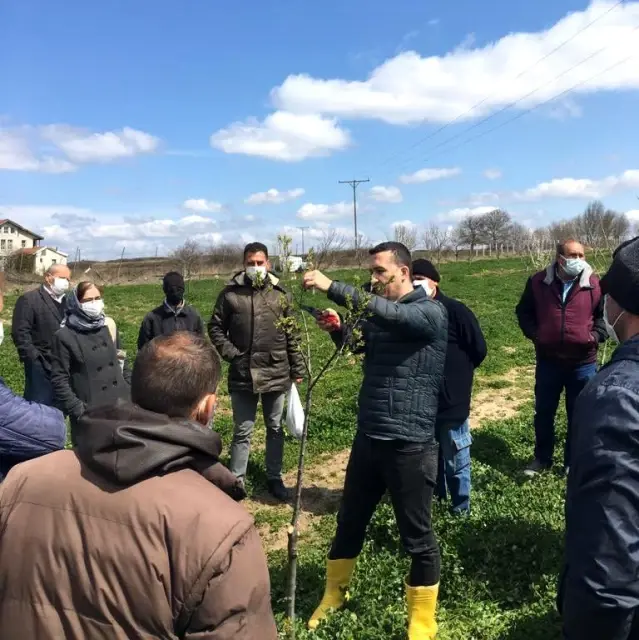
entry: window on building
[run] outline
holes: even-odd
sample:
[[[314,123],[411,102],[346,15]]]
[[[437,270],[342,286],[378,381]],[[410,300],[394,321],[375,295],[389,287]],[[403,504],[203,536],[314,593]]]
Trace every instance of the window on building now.
[[[57,260],[56,259],[52,259],[52,264],[56,264],[57,262]]]
[[[14,227],[10,227],[10,232],[11,234],[15,234],[15,229]]]
[[[10,252],[13,248],[13,240],[11,239],[10,238],[7,242],[7,247]]]
[[[2,250],[6,250],[6,240],[4,239],[3,238],[0,242],[0,249]]]
[[[22,248],[26,248],[26,240],[22,240],[21,244]]]

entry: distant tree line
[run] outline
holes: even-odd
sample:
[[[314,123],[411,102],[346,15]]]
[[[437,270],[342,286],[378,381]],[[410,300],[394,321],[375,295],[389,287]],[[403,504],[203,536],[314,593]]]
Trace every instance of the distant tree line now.
[[[553,251],[557,243],[568,238],[578,239],[591,249],[611,251],[634,231],[626,215],[606,208],[601,201],[593,201],[587,205],[583,213],[571,219],[553,223],[545,227],[531,229],[515,221],[506,210],[498,208],[482,215],[467,215],[455,226],[443,227],[433,223],[424,228],[409,224],[399,224],[394,227],[394,240],[401,242],[412,251],[421,249],[438,261],[453,254],[457,260],[462,253],[470,259],[485,254],[499,258],[504,254],[536,254]]]

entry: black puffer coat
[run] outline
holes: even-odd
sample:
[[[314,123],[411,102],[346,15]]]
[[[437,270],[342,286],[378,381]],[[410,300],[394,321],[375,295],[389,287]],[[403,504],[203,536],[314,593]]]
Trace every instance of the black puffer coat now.
[[[208,325],[210,339],[223,359],[230,363],[228,391],[250,391],[254,393],[283,392],[290,388],[291,380],[305,377],[305,366],[299,349],[297,336],[289,336],[277,325],[279,318],[288,313],[287,306],[283,303],[286,293],[275,276],[268,274],[268,283],[262,287],[256,287],[242,272],[233,278],[220,294]]]
[[[442,304],[428,297],[420,286],[397,302],[373,295],[368,305],[370,316],[363,324],[364,352],[364,378],[359,397],[358,428],[367,435],[416,442],[429,442],[435,438],[435,424],[438,407],[438,398],[443,376],[448,336],[447,312]],[[360,304],[361,290],[343,283],[333,282],[328,293],[329,299],[344,307],[350,299],[356,309]]]

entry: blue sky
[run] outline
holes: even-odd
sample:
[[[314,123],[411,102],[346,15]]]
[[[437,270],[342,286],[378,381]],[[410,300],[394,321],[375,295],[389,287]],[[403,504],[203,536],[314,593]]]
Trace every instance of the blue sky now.
[[[360,229],[371,241],[384,239],[397,221],[453,226],[461,217],[500,205],[529,227],[577,214],[594,196],[639,222],[639,136],[636,124],[639,90],[639,2],[542,0],[532,3],[462,0],[453,3],[394,1],[220,3],[212,0],[113,0],[103,3],[74,0],[7,0],[0,7],[0,215],[40,231],[49,244],[97,258],[114,258],[125,246],[128,256],[167,252],[191,236],[208,243],[273,239],[279,231],[290,230],[299,244],[298,226],[309,226],[307,244],[333,228],[352,238],[351,191],[337,180],[368,177],[372,181],[359,187]]]

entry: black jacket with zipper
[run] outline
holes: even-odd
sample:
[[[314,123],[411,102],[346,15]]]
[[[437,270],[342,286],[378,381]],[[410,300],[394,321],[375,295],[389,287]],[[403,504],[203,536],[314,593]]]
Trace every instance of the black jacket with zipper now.
[[[186,304],[176,311],[169,307],[164,303],[151,311],[144,318],[140,328],[138,339],[138,350],[142,349],[145,345],[156,337],[163,335],[169,335],[178,331],[186,331],[204,336],[205,334],[205,329],[203,321],[198,312],[191,306]]]

